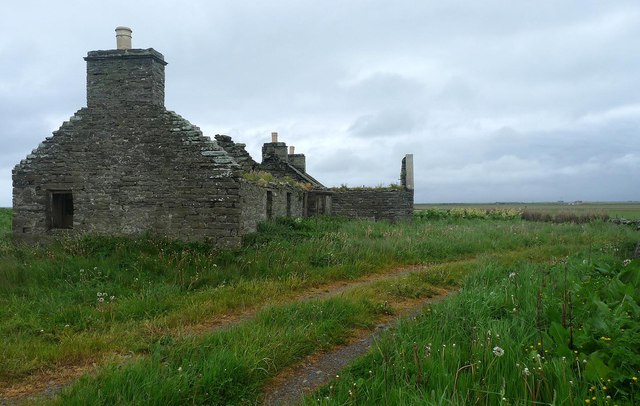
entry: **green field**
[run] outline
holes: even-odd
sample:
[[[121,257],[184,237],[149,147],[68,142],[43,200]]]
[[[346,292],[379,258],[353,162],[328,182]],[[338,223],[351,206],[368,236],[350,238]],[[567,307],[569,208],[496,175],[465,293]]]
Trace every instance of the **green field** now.
[[[35,403],[72,404],[257,404],[264,388],[271,379],[305,358],[347,342],[356,332],[369,331],[407,303],[445,291],[460,291],[381,337],[370,354],[358,360],[333,382],[305,399],[308,404],[585,404],[608,404],[607,395],[616,404],[636,404],[640,361],[640,261],[631,259],[639,236],[634,227],[598,221],[583,224],[531,222],[515,219],[447,218],[394,224],[324,218],[280,220],[264,224],[238,250],[217,252],[205,244],[177,242],[149,237],[135,238],[89,236],[63,240],[47,247],[14,246],[10,240],[10,210],[0,210],[0,394],[10,394],[68,370],[87,372],[53,399],[41,399]],[[317,290],[329,292],[339,286],[340,295],[304,299]],[[393,271],[411,266],[425,269],[403,277]],[[376,283],[353,284],[376,274]],[[238,320],[221,330],[227,320]]]
[[[526,210],[530,211],[554,214],[561,213],[574,213],[578,214],[591,213],[603,213],[608,215],[612,218],[640,219],[640,202],[586,202],[577,204],[563,203],[459,203],[425,204],[415,204],[416,211],[434,208],[444,209],[461,208],[468,208],[484,210],[501,209],[501,210],[512,209],[522,211]]]

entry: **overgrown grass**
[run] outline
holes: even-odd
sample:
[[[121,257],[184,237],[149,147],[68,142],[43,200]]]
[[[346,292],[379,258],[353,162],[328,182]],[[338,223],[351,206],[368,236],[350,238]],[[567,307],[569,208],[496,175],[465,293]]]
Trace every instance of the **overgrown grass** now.
[[[306,404],[597,404],[637,404],[640,392],[637,381],[640,373],[640,261],[620,260],[619,247],[614,244],[544,264],[522,261],[512,264],[490,256],[479,262],[456,296],[428,309],[417,321],[405,321],[394,333],[382,337],[374,350],[331,384],[306,399]]]
[[[161,369],[149,372],[150,380],[169,376],[180,381],[182,375],[164,375],[166,365],[172,365],[186,353],[181,348],[192,345],[176,341],[192,326],[267,305],[279,307],[312,287],[349,280],[411,264],[439,264],[447,270],[446,284],[458,283],[472,268],[468,265],[449,269],[447,263],[499,252],[504,263],[519,263],[523,257],[534,263],[564,256],[588,248],[594,253],[615,245],[625,254],[633,250],[637,236],[630,228],[599,222],[581,225],[534,223],[512,220],[449,219],[402,224],[376,223],[316,218],[300,220],[286,219],[262,225],[258,233],[246,237],[244,247],[235,251],[217,252],[204,244],[190,244],[148,237],[128,238],[87,236],[83,238],[66,240],[45,248],[15,247],[8,242],[0,255],[0,334],[3,338],[0,360],[0,381],[15,381],[35,371],[92,359],[98,361],[108,353],[145,355],[143,362]],[[383,283],[366,288],[361,296],[354,296],[342,307],[363,324],[379,315],[376,299],[388,294],[391,302],[416,295],[429,294],[429,288],[417,278],[391,286]],[[252,383],[259,376],[253,355],[240,362]],[[148,365],[135,363],[127,367],[112,367],[113,371],[140,368],[135,374],[143,374]],[[279,363],[264,376],[269,376],[282,365],[298,360],[301,352]],[[75,389],[70,399],[82,399],[80,392],[94,393],[92,389]],[[159,391],[184,390],[185,386],[167,384],[166,388],[154,388]],[[350,333],[337,329],[334,340],[342,340]],[[185,395],[171,394],[167,399],[181,403]],[[222,364],[240,355],[220,354]],[[240,396],[252,399],[256,392],[252,388]],[[113,387],[120,385],[125,378],[113,376]],[[196,348],[209,336],[193,340]],[[264,356],[259,347],[247,351]],[[216,372],[198,372],[205,376],[218,376]],[[216,359],[218,349],[211,349],[211,359]],[[347,330],[363,325],[347,323]],[[276,339],[278,328],[267,333]],[[182,385],[195,384],[190,376]],[[128,401],[137,402],[128,395],[121,395]],[[89,379],[88,387],[100,384]],[[2,218],[10,218],[10,211],[5,211]],[[256,346],[266,345],[256,337]],[[201,371],[208,370],[206,364],[200,364]],[[210,398],[196,397],[196,403]],[[306,347],[306,352],[322,347]],[[224,336],[235,341],[241,338]],[[152,403],[155,398],[143,398]]]
[[[343,292],[339,297],[273,306],[262,311],[253,319],[225,330],[195,337],[163,336],[150,347],[149,356],[125,364],[121,362],[105,367],[96,375],[82,380],[63,393],[56,403],[67,404],[256,404],[260,397],[262,385],[277,372],[308,355],[344,342],[357,328],[369,328],[380,317],[394,312],[393,304],[413,299],[430,297],[455,276],[450,269],[443,267],[429,272],[394,278]]]

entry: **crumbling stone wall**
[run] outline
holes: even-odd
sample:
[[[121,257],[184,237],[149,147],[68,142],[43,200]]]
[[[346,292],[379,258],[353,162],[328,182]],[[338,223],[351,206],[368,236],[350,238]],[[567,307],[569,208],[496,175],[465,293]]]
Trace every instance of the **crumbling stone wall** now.
[[[243,180],[240,189],[240,204],[242,208],[240,226],[241,235],[256,231],[258,223],[281,217],[303,217],[304,213],[303,209],[304,193],[301,189],[283,185],[273,184],[266,186],[262,186],[255,183]]]
[[[217,134],[219,135],[215,135],[215,139],[220,146],[238,163],[244,172],[250,172],[256,169],[257,164],[246,150],[246,144],[242,143],[235,143],[230,136]]]
[[[14,169],[13,223],[14,235],[17,240],[40,240],[44,237],[67,233],[76,234],[89,233],[115,235],[135,235],[147,232],[184,240],[209,240],[219,247],[237,246],[240,242],[239,167],[216,143],[203,136],[199,129],[178,115],[159,107],[146,106],[124,114],[110,115],[99,109],[82,109]],[[51,192],[68,190],[73,196],[73,224],[71,229],[51,228]]]
[[[177,114],[164,108],[164,56],[153,49],[120,49],[105,51],[90,51],[87,56],[87,107],[80,110],[13,170],[14,237],[18,241],[39,241],[61,234],[80,234],[135,235],[147,233],[185,240],[207,240],[219,247],[232,247],[240,244],[240,214],[239,198],[241,167],[216,142],[203,135],[200,129]]]
[[[333,194],[332,203],[332,214],[339,217],[354,218],[377,220],[388,220],[392,221],[411,220],[413,216],[414,194],[413,190],[401,189],[335,189]]]

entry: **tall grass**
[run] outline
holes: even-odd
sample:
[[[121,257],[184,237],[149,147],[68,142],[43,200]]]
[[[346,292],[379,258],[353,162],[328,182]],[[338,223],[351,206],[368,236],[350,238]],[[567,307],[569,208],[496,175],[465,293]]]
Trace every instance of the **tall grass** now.
[[[457,295],[428,309],[419,319],[402,323],[395,332],[382,338],[370,354],[358,362],[336,382],[307,398],[306,404],[576,404],[637,404],[639,393],[637,379],[640,374],[640,307],[640,262],[620,261],[616,245],[545,264],[532,264],[527,260],[512,265],[490,257],[478,263],[476,272],[470,274]]]
[[[292,300],[303,291],[319,286],[352,279],[412,264],[439,264],[473,258],[491,253],[501,253],[505,262],[517,263],[524,257],[534,263],[565,256],[588,247],[593,254],[614,245],[623,253],[632,252],[637,236],[633,230],[600,222],[581,225],[532,223],[515,220],[450,219],[397,224],[315,218],[299,220],[281,220],[263,225],[258,233],[247,237],[240,250],[219,252],[204,244],[176,242],[147,236],[132,238],[85,236],[81,238],[64,240],[47,247],[13,246],[8,238],[0,256],[0,334],[3,338],[0,360],[0,381],[15,381],[38,370],[93,359],[98,361],[108,354],[155,354],[158,341],[173,340],[194,325],[211,323],[226,316],[269,305],[275,306]],[[458,283],[469,269],[464,272],[451,272],[446,283]],[[408,286],[397,285],[389,291],[405,294]],[[10,211],[4,211],[2,219],[10,218]]]

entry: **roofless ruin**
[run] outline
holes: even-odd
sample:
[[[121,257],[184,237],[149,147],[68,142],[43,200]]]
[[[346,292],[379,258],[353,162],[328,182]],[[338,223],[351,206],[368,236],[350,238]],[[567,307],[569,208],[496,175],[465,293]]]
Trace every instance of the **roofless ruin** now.
[[[413,211],[413,171],[412,154],[403,158],[400,188],[378,189],[328,189],[306,172],[306,157],[279,140],[277,132],[262,148],[262,162],[255,162],[242,144],[234,142],[229,136],[217,135],[212,139],[204,135],[199,128],[176,113],[165,108],[165,61],[163,55],[153,49],[132,49],[131,44],[131,29],[119,26],[116,30],[117,50],[90,51],[85,58],[87,65],[87,106],[82,108],[13,169],[13,233],[16,241],[35,242],[66,234],[138,235],[146,233],[184,240],[208,241],[219,247],[239,246],[242,235],[254,231],[258,223],[271,218],[322,215],[397,220],[410,219]]]

